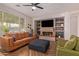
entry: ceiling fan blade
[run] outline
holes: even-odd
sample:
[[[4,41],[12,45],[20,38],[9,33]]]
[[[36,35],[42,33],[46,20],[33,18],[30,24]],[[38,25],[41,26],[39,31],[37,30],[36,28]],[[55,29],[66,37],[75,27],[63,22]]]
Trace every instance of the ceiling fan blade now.
[[[37,5],[41,3],[36,3],[33,5]]]
[[[31,5],[22,5],[25,6],[33,6]]]
[[[15,5],[18,7],[20,7],[20,5]]]
[[[34,6],[41,9],[43,9],[45,8],[38,6]]]

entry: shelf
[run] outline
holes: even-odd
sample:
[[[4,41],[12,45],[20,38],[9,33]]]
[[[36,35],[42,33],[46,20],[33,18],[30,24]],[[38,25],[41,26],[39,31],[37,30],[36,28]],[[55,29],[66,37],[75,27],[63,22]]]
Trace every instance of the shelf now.
[[[57,32],[64,32],[64,30],[54,30]]]
[[[57,38],[59,36],[64,37],[64,18],[62,17],[63,18],[59,17],[61,18],[56,18],[55,23],[55,30],[56,34],[55,32]]]
[[[60,22],[62,21],[58,22],[55,23],[59,24],[63,24],[65,22]]]
[[[64,28],[64,26],[54,26],[59,28],[60,27]]]

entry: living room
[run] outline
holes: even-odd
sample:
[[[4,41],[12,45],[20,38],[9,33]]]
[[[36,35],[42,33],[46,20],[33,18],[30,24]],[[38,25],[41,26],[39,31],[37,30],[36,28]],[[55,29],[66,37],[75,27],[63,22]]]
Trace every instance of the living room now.
[[[62,51],[65,49],[61,49],[61,50],[57,47],[59,47],[59,45],[63,45],[65,44],[64,41],[69,41],[69,40],[72,35],[79,36],[79,22],[78,24],[79,20],[79,3],[71,3],[73,4],[69,3],[1,3],[0,6],[0,55],[3,56],[50,56],[63,55],[61,54],[65,55],[64,54]],[[66,54],[69,55],[79,55],[79,53],[72,50],[74,52],[71,54]],[[66,53],[66,52],[68,53],[69,51],[64,52]],[[39,46],[40,44],[41,46],[41,47]],[[60,51],[61,51],[61,52],[57,52]],[[46,47],[43,47],[44,46]]]

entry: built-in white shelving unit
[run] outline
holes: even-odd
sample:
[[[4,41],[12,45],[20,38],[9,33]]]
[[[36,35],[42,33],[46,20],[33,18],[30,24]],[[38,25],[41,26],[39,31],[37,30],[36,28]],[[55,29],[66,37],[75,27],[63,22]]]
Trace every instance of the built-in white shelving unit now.
[[[54,26],[52,27],[44,27],[40,26],[42,25],[41,21],[43,20],[38,20],[34,21],[36,22],[36,26],[35,29],[36,27],[36,32],[39,36],[44,38],[45,37],[56,37],[54,38],[61,36],[59,37],[64,38],[64,17],[58,17],[56,18],[52,18],[52,19],[54,22]]]

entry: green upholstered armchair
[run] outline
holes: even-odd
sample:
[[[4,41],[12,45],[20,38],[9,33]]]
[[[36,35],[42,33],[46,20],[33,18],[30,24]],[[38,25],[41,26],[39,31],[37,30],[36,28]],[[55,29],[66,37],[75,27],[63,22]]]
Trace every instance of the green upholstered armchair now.
[[[57,51],[56,49],[56,55],[59,56],[79,56],[79,51],[73,50],[68,49],[64,48],[64,44],[66,43],[66,40],[62,40],[60,39],[56,41],[57,45],[57,49],[56,47]]]

